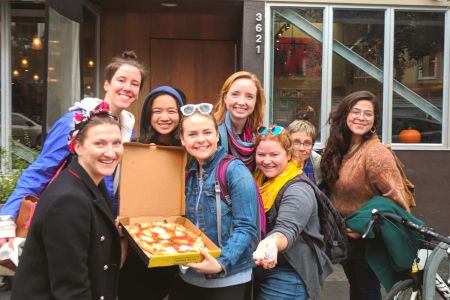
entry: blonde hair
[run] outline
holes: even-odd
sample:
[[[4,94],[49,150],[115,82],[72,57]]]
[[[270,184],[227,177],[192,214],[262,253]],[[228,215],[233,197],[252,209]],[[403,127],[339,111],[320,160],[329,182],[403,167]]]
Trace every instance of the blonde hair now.
[[[292,134],[298,132],[304,132],[309,136],[310,136],[313,142],[315,142],[317,132],[315,127],[311,122],[304,120],[296,120],[289,124],[288,129],[289,133]]]
[[[248,118],[247,123],[252,129],[252,131],[256,131],[259,126],[263,123],[264,113],[264,109],[266,101],[264,90],[257,76],[249,72],[245,71],[240,71],[233,74],[227,78],[222,87],[218,101],[215,106],[214,111],[214,116],[219,124],[224,123],[227,110],[224,100],[231,86],[236,80],[241,79],[248,79],[252,81],[255,85],[257,89],[257,97],[255,107],[253,112]]]

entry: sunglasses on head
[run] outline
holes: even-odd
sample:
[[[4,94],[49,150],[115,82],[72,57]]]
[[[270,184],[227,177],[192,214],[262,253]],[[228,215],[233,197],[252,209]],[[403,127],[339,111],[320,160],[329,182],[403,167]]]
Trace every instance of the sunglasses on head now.
[[[282,133],[284,129],[283,127],[279,126],[267,127],[263,126],[258,128],[257,133],[261,135],[266,135],[264,134],[270,133],[273,135],[278,135]]]
[[[211,113],[213,108],[213,105],[209,103],[201,103],[199,104],[188,104],[181,107],[180,108],[181,113],[185,116],[189,116],[191,115],[197,110],[201,113],[206,115]]]

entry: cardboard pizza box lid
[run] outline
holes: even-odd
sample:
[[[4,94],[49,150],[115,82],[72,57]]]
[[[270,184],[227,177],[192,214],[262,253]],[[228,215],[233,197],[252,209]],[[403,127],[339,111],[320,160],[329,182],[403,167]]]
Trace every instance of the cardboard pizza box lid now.
[[[120,217],[159,216],[179,216],[185,214],[185,175],[186,153],[183,147],[151,145],[132,142],[130,143],[124,143],[124,151],[122,161],[120,165],[120,182],[119,186],[120,198],[120,204],[119,213]]]

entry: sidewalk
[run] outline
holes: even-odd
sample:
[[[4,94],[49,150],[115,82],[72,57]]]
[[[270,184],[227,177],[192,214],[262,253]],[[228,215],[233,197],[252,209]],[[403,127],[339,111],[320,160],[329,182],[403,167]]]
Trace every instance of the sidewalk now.
[[[349,286],[344,272],[341,265],[334,265],[335,271],[327,278],[325,283],[322,289],[321,295],[321,299],[325,300],[330,299],[342,300],[349,299]]]
[[[340,300],[345,300],[349,299],[349,285],[345,274],[341,265],[334,265],[335,271],[327,278],[324,286],[322,290],[320,299],[325,300],[331,299]],[[382,297],[386,296],[384,288],[382,288]]]

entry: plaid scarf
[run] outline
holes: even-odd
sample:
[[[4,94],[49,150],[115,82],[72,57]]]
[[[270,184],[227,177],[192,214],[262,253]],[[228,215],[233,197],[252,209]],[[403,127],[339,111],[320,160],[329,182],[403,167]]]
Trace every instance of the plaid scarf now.
[[[304,162],[303,171],[308,178],[314,183],[316,183],[313,166],[312,162],[310,158],[309,158]]]
[[[239,159],[242,160],[249,170],[253,172],[255,168],[255,161],[254,154],[255,148],[253,142],[253,133],[251,127],[248,125],[245,126],[241,135],[238,135],[234,126],[232,123],[231,117],[229,112],[227,112],[225,117],[225,121],[224,123],[226,128],[227,134],[229,153]]]

